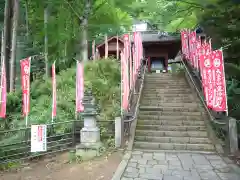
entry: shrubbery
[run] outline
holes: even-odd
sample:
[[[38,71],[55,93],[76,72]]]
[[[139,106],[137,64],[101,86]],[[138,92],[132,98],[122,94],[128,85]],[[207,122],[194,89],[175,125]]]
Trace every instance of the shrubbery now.
[[[96,61],[92,61],[85,64],[84,71],[84,76],[85,90],[89,88],[91,89],[96,100],[96,104],[99,110],[99,115],[96,117],[100,120],[114,120],[114,117],[120,115],[120,66],[116,59],[103,59]],[[57,117],[55,122],[61,122],[73,120],[75,119],[75,95],[76,67],[73,67],[66,70],[62,70],[57,76]],[[29,116],[29,124],[51,124],[52,96],[52,90],[51,79],[38,79],[31,83],[31,108]],[[22,135],[18,134],[22,132],[3,134],[1,134],[1,130],[9,131],[13,129],[17,129],[25,126],[25,121],[22,115],[22,100],[21,89],[19,89],[14,93],[8,94],[7,101],[7,119],[1,120],[0,139],[1,146],[7,144],[24,140]],[[69,127],[65,124],[60,125],[54,133],[57,134],[61,134],[68,131],[72,126],[69,122]],[[0,150],[0,155],[4,155],[2,153]]]

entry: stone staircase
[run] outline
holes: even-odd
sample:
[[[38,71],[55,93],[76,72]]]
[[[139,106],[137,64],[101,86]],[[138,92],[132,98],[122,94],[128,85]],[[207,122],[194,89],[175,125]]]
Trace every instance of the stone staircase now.
[[[192,91],[183,76],[175,75],[164,73],[157,74],[146,74],[145,79],[140,106],[136,130],[135,134],[134,149],[159,150],[195,151],[205,151],[209,152],[215,151],[215,147],[212,143],[208,136],[207,128],[204,119],[206,116],[205,110],[197,96]]]

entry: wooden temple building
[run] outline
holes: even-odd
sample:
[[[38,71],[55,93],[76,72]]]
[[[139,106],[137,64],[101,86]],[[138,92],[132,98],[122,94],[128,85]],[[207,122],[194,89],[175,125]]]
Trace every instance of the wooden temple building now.
[[[181,47],[181,43],[180,34],[174,35],[170,35],[166,33],[155,31],[157,32],[149,31],[144,31],[146,32],[142,32],[142,36],[143,48],[144,57],[148,59],[149,63],[148,71],[162,70],[166,70],[167,72],[169,64],[174,63],[179,63],[179,60],[174,59],[178,53],[179,52]],[[123,37],[113,36],[102,43],[96,46],[99,54],[99,57],[102,58],[105,56],[105,47],[107,47],[108,45],[108,56],[112,56],[116,58],[120,58],[120,53],[123,49],[124,46]],[[133,39],[131,36],[131,41],[133,45]],[[106,46],[106,42],[108,43],[107,46]],[[118,46],[118,51],[117,49]]]

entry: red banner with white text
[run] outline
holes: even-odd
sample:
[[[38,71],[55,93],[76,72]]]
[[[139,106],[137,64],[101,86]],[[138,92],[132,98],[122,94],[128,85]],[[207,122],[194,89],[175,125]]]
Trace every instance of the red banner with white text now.
[[[5,65],[4,61],[2,61],[1,74],[1,95],[0,93],[1,99],[1,105],[0,114],[0,118],[5,118],[6,116],[6,111],[7,95],[7,89],[6,85],[7,87],[6,80],[6,72]]]
[[[84,69],[83,64],[78,61],[77,61],[76,78],[76,111],[77,113],[82,112],[84,111],[84,107],[82,101],[83,101],[84,91]]]
[[[212,59],[210,55],[201,55],[200,58],[202,78],[202,84],[204,92],[204,94],[207,106],[210,108],[214,107],[213,106],[214,90],[214,80],[215,82],[213,71],[213,64]]]
[[[56,116],[57,106],[56,90],[56,76],[55,65],[55,61],[52,66],[52,122],[53,120]]]
[[[224,67],[223,54],[221,50],[216,50],[211,53],[211,54],[213,62],[213,73],[215,77],[214,95],[213,110],[216,111],[221,112],[226,111],[227,113],[227,98],[226,89],[225,76]]]
[[[23,114],[24,116],[28,116],[30,109],[30,75],[31,61],[31,57],[29,57],[20,61],[21,73],[21,82],[22,86],[23,108]]]

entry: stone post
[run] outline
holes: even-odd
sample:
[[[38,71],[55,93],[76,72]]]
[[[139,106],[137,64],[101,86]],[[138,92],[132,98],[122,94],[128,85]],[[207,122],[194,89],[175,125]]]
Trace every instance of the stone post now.
[[[123,119],[122,121],[121,117],[116,117],[115,120],[115,146],[116,148],[120,148],[122,143],[123,135]]]
[[[238,138],[237,127],[237,123],[236,119],[232,118],[230,118],[229,121],[229,140],[230,152],[231,154],[235,154],[238,150]]]
[[[100,152],[102,148],[102,144],[100,140],[100,130],[97,126],[96,118],[97,112],[95,106],[94,98],[93,97],[91,91],[88,91],[84,93],[83,103],[84,107],[83,117],[84,121],[84,127],[81,129],[80,134],[80,143],[76,148],[76,155],[81,157],[83,161],[84,160],[87,160],[100,155]]]

